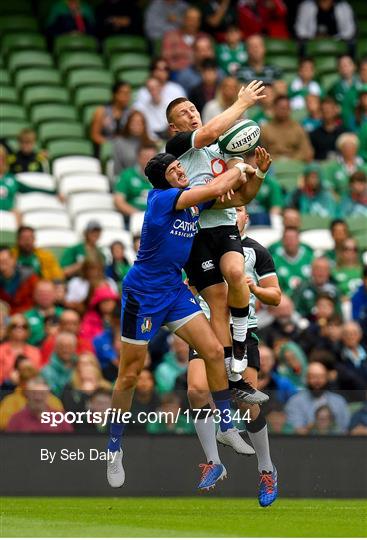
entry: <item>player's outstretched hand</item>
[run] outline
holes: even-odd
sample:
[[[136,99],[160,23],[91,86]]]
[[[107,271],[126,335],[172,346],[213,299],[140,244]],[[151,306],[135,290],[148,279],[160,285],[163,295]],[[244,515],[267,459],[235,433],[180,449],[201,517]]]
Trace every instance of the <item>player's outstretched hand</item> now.
[[[241,88],[238,94],[238,99],[242,104],[248,108],[254,105],[259,101],[265,98],[266,96],[264,93],[265,87],[262,81],[253,80],[255,81],[250,82],[247,87],[241,87]]]
[[[262,147],[257,147],[255,150],[255,159],[258,169],[264,173],[266,173],[270,167],[272,160],[270,154]]]

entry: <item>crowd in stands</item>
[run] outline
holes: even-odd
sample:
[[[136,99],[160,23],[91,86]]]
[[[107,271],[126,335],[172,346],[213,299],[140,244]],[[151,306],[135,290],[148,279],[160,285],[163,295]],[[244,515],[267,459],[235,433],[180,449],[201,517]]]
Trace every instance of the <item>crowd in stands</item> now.
[[[24,173],[54,175],[54,160],[36,122],[20,130],[16,138],[0,136],[0,211],[13,214],[17,229],[15,241],[0,242],[0,430],[11,432],[57,432],[98,433],[109,429],[101,424],[61,424],[56,428],[40,422],[42,411],[103,411],[110,407],[112,387],[117,373],[120,347],[120,297],[122,282],[139,249],[141,221],[151,186],[144,174],[145,165],[171,136],[165,113],[169,101],[183,95],[195,103],[205,123],[234,103],[240,86],[256,78],[265,81],[266,99],[246,114],[261,126],[261,142],[271,154],[274,162],[256,198],[247,207],[250,218],[249,236],[265,243],[274,259],[283,296],[279,307],[258,305],[261,368],[258,387],[271,396],[264,408],[271,433],[327,435],[338,434],[367,435],[367,58],[366,37],[351,4],[343,0],[207,0],[187,2],[182,0],[155,0],[140,2],[141,10],[132,2],[109,0],[94,2],[69,0],[52,2],[41,24],[51,54],[59,36],[92,35],[102,56],[106,39],[144,34],[151,65],[142,84],[133,84],[128,77],[113,78],[110,101],[93,106],[84,135],[108,177],[113,208],[131,243],[115,238],[107,246],[100,243],[107,225],[92,215],[78,231],[79,240],[61,251],[37,246],[38,228],[25,221],[18,200],[31,192],[51,194],[67,209],[69,199],[57,188],[35,187],[24,179]],[[175,413],[188,407],[186,377],[189,350],[182,340],[162,329],[152,342],[138,383],[132,409],[134,420],[139,412],[162,411]],[[130,424],[131,433],[194,433],[193,424],[181,414],[177,423]],[[318,55],[314,39],[331,47],[329,56]],[[306,238],[313,228],[320,234],[320,243]],[[326,59],[331,65],[323,71],[322,61]],[[246,160],[254,165],[254,155],[246,155]],[[105,148],[110,148],[106,165]]]

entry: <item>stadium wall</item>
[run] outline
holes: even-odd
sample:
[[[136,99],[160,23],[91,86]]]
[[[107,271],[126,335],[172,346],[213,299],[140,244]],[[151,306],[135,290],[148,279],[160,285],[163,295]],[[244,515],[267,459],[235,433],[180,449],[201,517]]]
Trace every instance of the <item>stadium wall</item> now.
[[[198,480],[198,465],[203,459],[197,440],[190,436],[131,436],[126,438],[125,453],[126,485],[120,490],[113,490],[106,485],[104,460],[91,461],[89,452],[93,447],[92,457],[105,450],[106,440],[104,436],[83,436],[2,434],[0,446],[0,496],[193,496]],[[279,472],[281,495],[285,497],[362,498],[367,496],[367,437],[327,437],[273,436],[271,442],[272,456]],[[228,449],[221,447],[221,455],[228,472],[228,477],[210,496],[254,497],[258,480],[256,458],[238,456]],[[41,449],[56,452],[54,463],[41,460]],[[62,460],[61,456],[70,458],[72,450],[77,454],[79,449],[80,460]]]

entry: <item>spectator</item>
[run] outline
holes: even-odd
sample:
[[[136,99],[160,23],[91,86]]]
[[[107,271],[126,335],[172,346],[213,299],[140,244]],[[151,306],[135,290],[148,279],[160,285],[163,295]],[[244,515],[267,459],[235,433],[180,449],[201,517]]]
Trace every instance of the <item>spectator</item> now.
[[[166,108],[168,104],[163,94],[163,85],[159,80],[151,77],[146,81],[146,87],[150,95],[149,101],[145,102],[141,102],[135,101],[133,105],[134,109],[139,111],[146,117],[148,132],[153,137],[164,139],[168,139],[168,125],[165,114]]]
[[[159,395],[170,392],[174,390],[176,379],[182,374],[187,372],[188,362],[188,356],[189,352],[187,344],[179,337],[173,334],[171,344],[170,351],[164,355],[162,361],[155,370],[155,374],[156,389]]]
[[[120,136],[116,137],[113,141],[113,150],[114,172],[117,176],[126,169],[134,167],[137,161],[138,151],[141,146],[155,146],[155,142],[148,133],[146,120],[144,115],[139,111],[132,111],[129,116]],[[146,90],[146,87],[139,89],[142,90]]]
[[[307,388],[298,392],[298,393],[290,398],[285,407],[288,422],[293,426],[296,432],[301,435],[307,434],[315,423],[315,414],[318,408],[325,404],[330,408],[335,419],[336,433],[346,433],[349,424],[350,414],[345,399],[339,395],[328,390],[328,376],[326,367],[322,364],[318,362],[314,362],[309,365],[307,372]]]
[[[358,156],[359,142],[358,137],[353,133],[343,133],[336,141],[336,147],[338,151],[338,154],[335,161],[330,164],[326,170],[327,179],[336,193],[340,196],[347,194],[348,190],[349,177],[355,172],[359,170],[367,171],[367,166],[362,157]]]
[[[96,19],[98,27],[98,34],[101,40],[103,40],[110,36],[117,35],[142,35],[142,19],[140,10],[132,3],[127,2],[123,0],[104,0],[96,7]]]
[[[271,84],[276,80],[281,78],[281,71],[274,66],[265,64],[265,58],[266,52],[264,40],[261,35],[253,35],[246,40],[246,44],[248,56],[247,65],[241,68],[237,72],[237,76],[240,81],[248,83],[256,79],[261,80],[266,84]]]
[[[101,333],[96,336],[93,340],[93,345],[104,377],[109,381],[114,382],[117,376],[119,363],[119,359],[121,347],[121,338],[120,317],[113,317],[110,325]]]
[[[51,356],[50,361],[41,371],[42,376],[48,385],[52,393],[60,398],[66,384],[70,381],[77,358],[76,353],[77,339],[75,335],[69,332],[62,332],[57,335],[55,343],[55,349]]]
[[[358,217],[356,216],[367,217],[367,176],[365,172],[361,171],[358,171],[351,175],[349,182],[349,193],[342,198],[340,205],[340,215]]]
[[[291,396],[297,392],[296,386],[285,377],[278,374],[275,365],[275,359],[273,351],[268,347],[264,345],[259,345],[260,361],[260,368],[258,384],[258,389],[269,394],[271,403],[275,402],[278,403],[285,404]]]
[[[299,110],[306,109],[306,97],[309,95],[321,96],[321,88],[318,82],[314,81],[315,71],[313,58],[303,58],[299,61],[298,72],[298,76],[290,83],[288,95],[289,97],[292,110]]]
[[[35,235],[33,227],[23,225],[18,228],[17,235],[17,244],[12,250],[13,255],[17,258],[17,263],[24,267],[28,267],[32,269],[35,274],[46,280],[59,280],[63,278],[63,272],[57,259],[51,251],[35,247]]]
[[[359,252],[356,241],[352,238],[349,238],[344,241],[340,255],[337,261],[337,265],[332,272],[332,277],[336,284],[342,297],[351,298],[355,291],[359,286],[361,282],[360,278],[362,269],[359,258]]]
[[[198,36],[203,35],[200,31],[201,21],[201,14],[200,10],[193,6],[189,6],[186,10],[179,28],[168,31],[164,34],[161,49],[161,54],[168,64],[169,68],[173,72],[188,68],[193,63],[193,45]]]
[[[33,292],[38,279],[31,269],[17,265],[16,259],[9,248],[4,247],[0,249],[0,300],[6,301],[10,308],[11,314],[21,311],[25,311],[31,307],[33,303]]]
[[[9,171],[14,174],[25,172],[48,172],[49,169],[45,151],[37,151],[36,146],[37,143],[36,138],[36,133],[32,129],[26,128],[21,130],[18,136],[19,150],[16,152],[8,156]]]
[[[87,311],[82,320],[80,334],[85,339],[92,340],[106,328],[111,324],[112,316],[116,308],[119,297],[115,290],[106,285],[102,285],[95,289],[88,305]]]
[[[336,2],[333,0],[304,0],[300,5],[298,9],[295,25],[295,31],[296,35],[299,40],[308,40],[317,37],[323,37],[328,36],[350,41],[354,38],[356,30],[353,11],[349,3],[343,0]]]
[[[288,205],[298,209],[302,215],[311,215],[329,218],[335,218],[337,213],[337,205],[332,195],[329,190],[325,188],[320,166],[316,163],[309,163],[304,170],[303,183],[302,187],[295,189],[289,196]]]
[[[0,300],[0,345],[4,342],[6,338],[7,326],[9,318],[9,314],[10,310],[9,306],[7,303]]]
[[[342,219],[334,219],[330,225],[330,233],[334,242],[333,248],[325,252],[325,255],[329,260],[333,267],[340,258],[343,248],[344,243],[350,235],[348,226],[346,222]]]
[[[152,411],[155,411],[160,404],[160,400],[154,388],[154,380],[153,375],[149,369],[144,368],[141,372],[138,378],[133,399],[131,410],[131,420],[130,429],[134,428],[134,430],[144,432],[145,430],[145,426],[138,423],[138,413],[143,412],[148,413]]]
[[[50,396],[49,389],[42,377],[37,376],[27,381],[25,386],[24,393],[26,400],[26,404],[24,408],[10,417],[6,430],[7,432],[28,433],[68,433],[73,432],[73,427],[64,420],[56,426],[41,421],[41,417],[42,413],[53,410],[50,406]]]
[[[225,77],[218,86],[218,90],[215,97],[207,102],[204,106],[202,112],[202,119],[204,125],[210,120],[219,114],[224,111],[234,103],[237,98],[239,87],[237,80],[233,77]]]
[[[104,425],[104,412],[112,407],[112,393],[110,389],[98,388],[88,398],[86,402],[86,409],[91,411],[92,414],[96,417],[95,413],[99,413],[95,422],[91,423],[85,422],[81,425],[78,426],[78,432],[81,433],[91,434],[100,433],[106,434],[109,429],[109,425]]]
[[[266,419],[269,433],[278,434],[293,434],[293,429],[288,423],[287,425],[287,420],[286,415],[281,404],[274,404],[269,408],[270,410],[266,415]]]
[[[274,351],[278,367],[277,369],[279,374],[286,378],[298,389],[304,388],[305,384],[307,364],[307,358],[304,352],[298,343],[290,339],[290,336],[275,336],[273,343]]]
[[[321,405],[315,412],[315,417],[314,424],[310,428],[310,434],[317,435],[333,435],[338,433],[337,426],[336,428],[334,415],[332,411],[328,405]]]
[[[209,58],[215,60],[215,54],[212,41],[209,36],[200,36],[194,41],[193,50],[194,59],[192,65],[188,67],[188,68],[177,73],[176,78],[176,82],[184,88],[186,92],[190,92],[192,88],[200,84],[201,80],[201,76],[200,67],[203,61]]]
[[[254,108],[253,114],[251,114],[251,118],[261,126],[269,122],[273,119],[274,113],[274,103],[275,97],[274,84],[264,83],[265,87],[265,98],[260,101]]]
[[[151,67],[151,77],[156,79],[162,84],[162,97],[167,104],[178,97],[185,96],[185,91],[183,87],[176,82],[169,80],[170,73],[170,69],[166,60],[160,57],[153,60]],[[136,92],[136,101],[140,103],[149,102],[150,98],[150,94],[145,85]]]
[[[121,81],[114,84],[112,88],[112,101],[106,105],[97,107],[94,113],[91,124],[90,137],[95,146],[97,151],[101,144],[114,139],[121,132],[125,125],[130,112],[129,105],[131,97],[131,87],[129,82]]]
[[[217,61],[219,66],[227,75],[235,77],[238,70],[246,64],[248,57],[246,47],[242,40],[242,36],[241,32],[237,26],[229,26],[225,33],[225,42],[217,44],[216,53]]]
[[[284,230],[281,244],[278,247],[270,249],[272,254],[277,271],[280,286],[283,292],[290,294],[299,284],[310,276],[310,268],[313,258],[313,253],[312,249],[305,245],[300,243],[299,233],[298,229],[289,227]]]
[[[4,146],[0,144],[0,211],[13,211],[15,206],[15,198],[17,194],[20,189],[20,185],[14,175],[8,171],[8,161],[7,163],[8,156],[7,152]]]
[[[105,272],[106,276],[114,280],[119,286],[121,288],[122,281],[131,267],[130,261],[126,258],[126,248],[121,241],[115,241],[111,244],[110,248],[112,260],[110,264],[106,268]]]
[[[301,124],[305,131],[308,133],[321,126],[321,102],[320,97],[314,94],[309,94],[305,97],[306,111],[306,117],[302,120]]]
[[[341,354],[343,367],[353,374],[359,383],[353,390],[365,390],[367,386],[367,352],[362,343],[362,331],[360,326],[356,321],[351,321],[344,324],[342,336],[342,347]],[[360,401],[362,397],[355,395],[355,399],[351,401]],[[343,385],[343,389],[347,390],[346,385]]]
[[[352,316],[354,320],[358,322],[364,330],[364,341],[367,346],[367,266],[364,266],[362,277],[363,282],[353,295],[352,300]]]
[[[162,417],[153,422],[152,421],[147,424],[147,432],[150,434],[195,434],[195,428],[191,419],[188,422],[187,416],[181,413],[182,404],[178,394],[173,393],[162,395],[161,404],[157,407],[157,412],[162,413]]]
[[[355,114],[351,116],[350,121],[350,126],[353,131],[360,129],[364,125],[366,125],[367,121],[367,81],[360,86],[358,93],[358,99],[355,110]],[[366,59],[364,63],[367,66],[367,59]],[[366,68],[367,73],[367,67]]]
[[[80,273],[85,259],[92,261],[97,261],[104,265],[105,260],[102,251],[98,248],[97,243],[101,235],[102,228],[99,222],[95,220],[92,220],[88,222],[84,231],[84,241],[69,248],[66,248],[61,257],[61,265],[63,268],[65,276],[69,278]]]
[[[263,34],[273,38],[287,39],[289,36],[286,19],[287,13],[287,8],[286,3],[281,0],[239,0],[238,5],[238,15],[240,28],[246,37],[252,36],[254,34]]]
[[[78,0],[60,0],[52,5],[48,19],[46,23],[47,32],[51,38],[64,34],[78,33],[89,34],[95,34],[95,21],[93,12],[88,3]]]
[[[154,157],[157,151],[155,145],[148,145],[139,147],[137,158],[137,162],[135,166],[126,169],[121,173],[119,178],[114,187],[114,202],[117,210],[123,214],[126,219],[135,213],[145,211],[147,204],[147,200],[148,194],[152,187],[144,172],[146,166],[149,160]]]
[[[217,67],[215,60],[207,59],[201,63],[200,70],[202,79],[200,84],[191,89],[189,96],[189,100],[193,102],[200,114],[201,113],[205,105],[210,101],[214,99],[218,85],[220,76]]]
[[[235,5],[237,3],[230,0],[204,0],[202,9],[203,11],[203,23],[205,31],[211,34],[214,34],[217,41],[222,42],[225,38],[225,33],[229,27],[237,23],[237,15]]]
[[[352,435],[367,435],[367,401],[366,399],[361,408],[355,412],[352,416],[349,427],[350,433]]]
[[[268,306],[268,319],[265,324],[259,325],[260,330],[259,335],[260,339],[268,346],[272,348],[276,340],[280,341],[280,338],[285,338],[285,341],[298,341],[301,334],[301,327],[304,321],[300,318],[299,314],[295,311],[293,302],[286,294],[282,294],[280,304],[277,306]]]
[[[336,102],[340,106],[342,114],[342,119],[345,126],[349,126],[354,115],[358,97],[357,90],[358,82],[358,78],[356,74],[356,66],[351,56],[343,54],[338,58],[338,66],[339,80],[335,82],[329,91],[329,94]]]
[[[56,297],[55,287],[52,281],[40,280],[36,285],[34,291],[34,304],[32,308],[24,313],[28,321],[30,329],[30,334],[28,341],[33,345],[40,345],[45,338],[45,321],[46,317],[54,316],[58,319],[64,309],[55,305]]]
[[[336,307],[333,299],[326,294],[320,294],[316,301],[314,319],[301,335],[298,342],[306,354],[308,355],[316,351],[329,351],[337,360],[340,355],[342,330],[342,317],[336,313]]]
[[[304,161],[311,161],[313,153],[308,136],[299,123],[291,119],[291,113],[289,101],[286,96],[278,96],[274,102],[274,118],[262,126],[262,132],[261,137],[262,145],[266,147],[274,159],[286,157],[292,159],[296,159]]]
[[[336,149],[336,142],[338,138],[345,130],[345,129],[339,118],[339,114],[337,105],[333,98],[329,97],[325,97],[321,102],[321,126],[311,131],[310,138],[314,151],[314,158],[317,160],[325,160],[330,158]]]
[[[39,350],[31,345],[27,344],[27,340],[29,335],[29,324],[25,317],[21,314],[15,314],[10,319],[7,329],[5,341],[0,346],[0,364],[1,368],[0,373],[0,382],[1,386],[6,380],[11,382],[14,376],[13,372],[16,365],[17,357],[21,355],[27,357],[36,370],[41,367],[41,356]]]
[[[178,29],[181,23],[188,6],[183,0],[152,0],[145,12],[144,31],[145,35],[152,41],[161,40],[167,31]]]
[[[80,315],[75,310],[66,309],[61,314],[59,320],[59,326],[58,333],[62,333],[66,332],[75,335],[77,340],[76,349],[76,353],[78,356],[86,352],[94,352],[93,346],[90,342],[79,335],[80,331]],[[40,350],[42,357],[42,365],[46,365],[48,362],[55,348],[57,334],[48,336],[43,342]]]
[[[0,430],[5,430],[8,424],[10,418],[21,410],[26,406],[25,388],[28,381],[37,375],[37,371],[34,367],[30,359],[25,356],[18,355],[12,374],[12,381],[16,386],[13,392],[5,396],[0,403]],[[47,404],[50,409],[57,411],[64,411],[61,401],[50,393],[48,395]]]
[[[296,310],[304,317],[311,317],[314,313],[315,305],[317,297],[321,294],[324,293],[328,294],[336,303],[338,313],[340,313],[340,296],[337,287],[331,280],[331,272],[329,260],[324,257],[321,257],[314,260],[311,267],[311,276],[309,280],[303,282],[294,290],[293,295]]]

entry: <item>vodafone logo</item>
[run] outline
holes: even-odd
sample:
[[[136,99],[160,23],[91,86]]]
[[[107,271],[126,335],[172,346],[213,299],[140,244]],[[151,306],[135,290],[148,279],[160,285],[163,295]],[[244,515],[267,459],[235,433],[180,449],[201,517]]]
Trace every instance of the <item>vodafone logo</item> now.
[[[219,158],[214,158],[216,159],[211,160],[211,169],[214,177],[215,177],[225,172],[227,169],[225,161]]]

